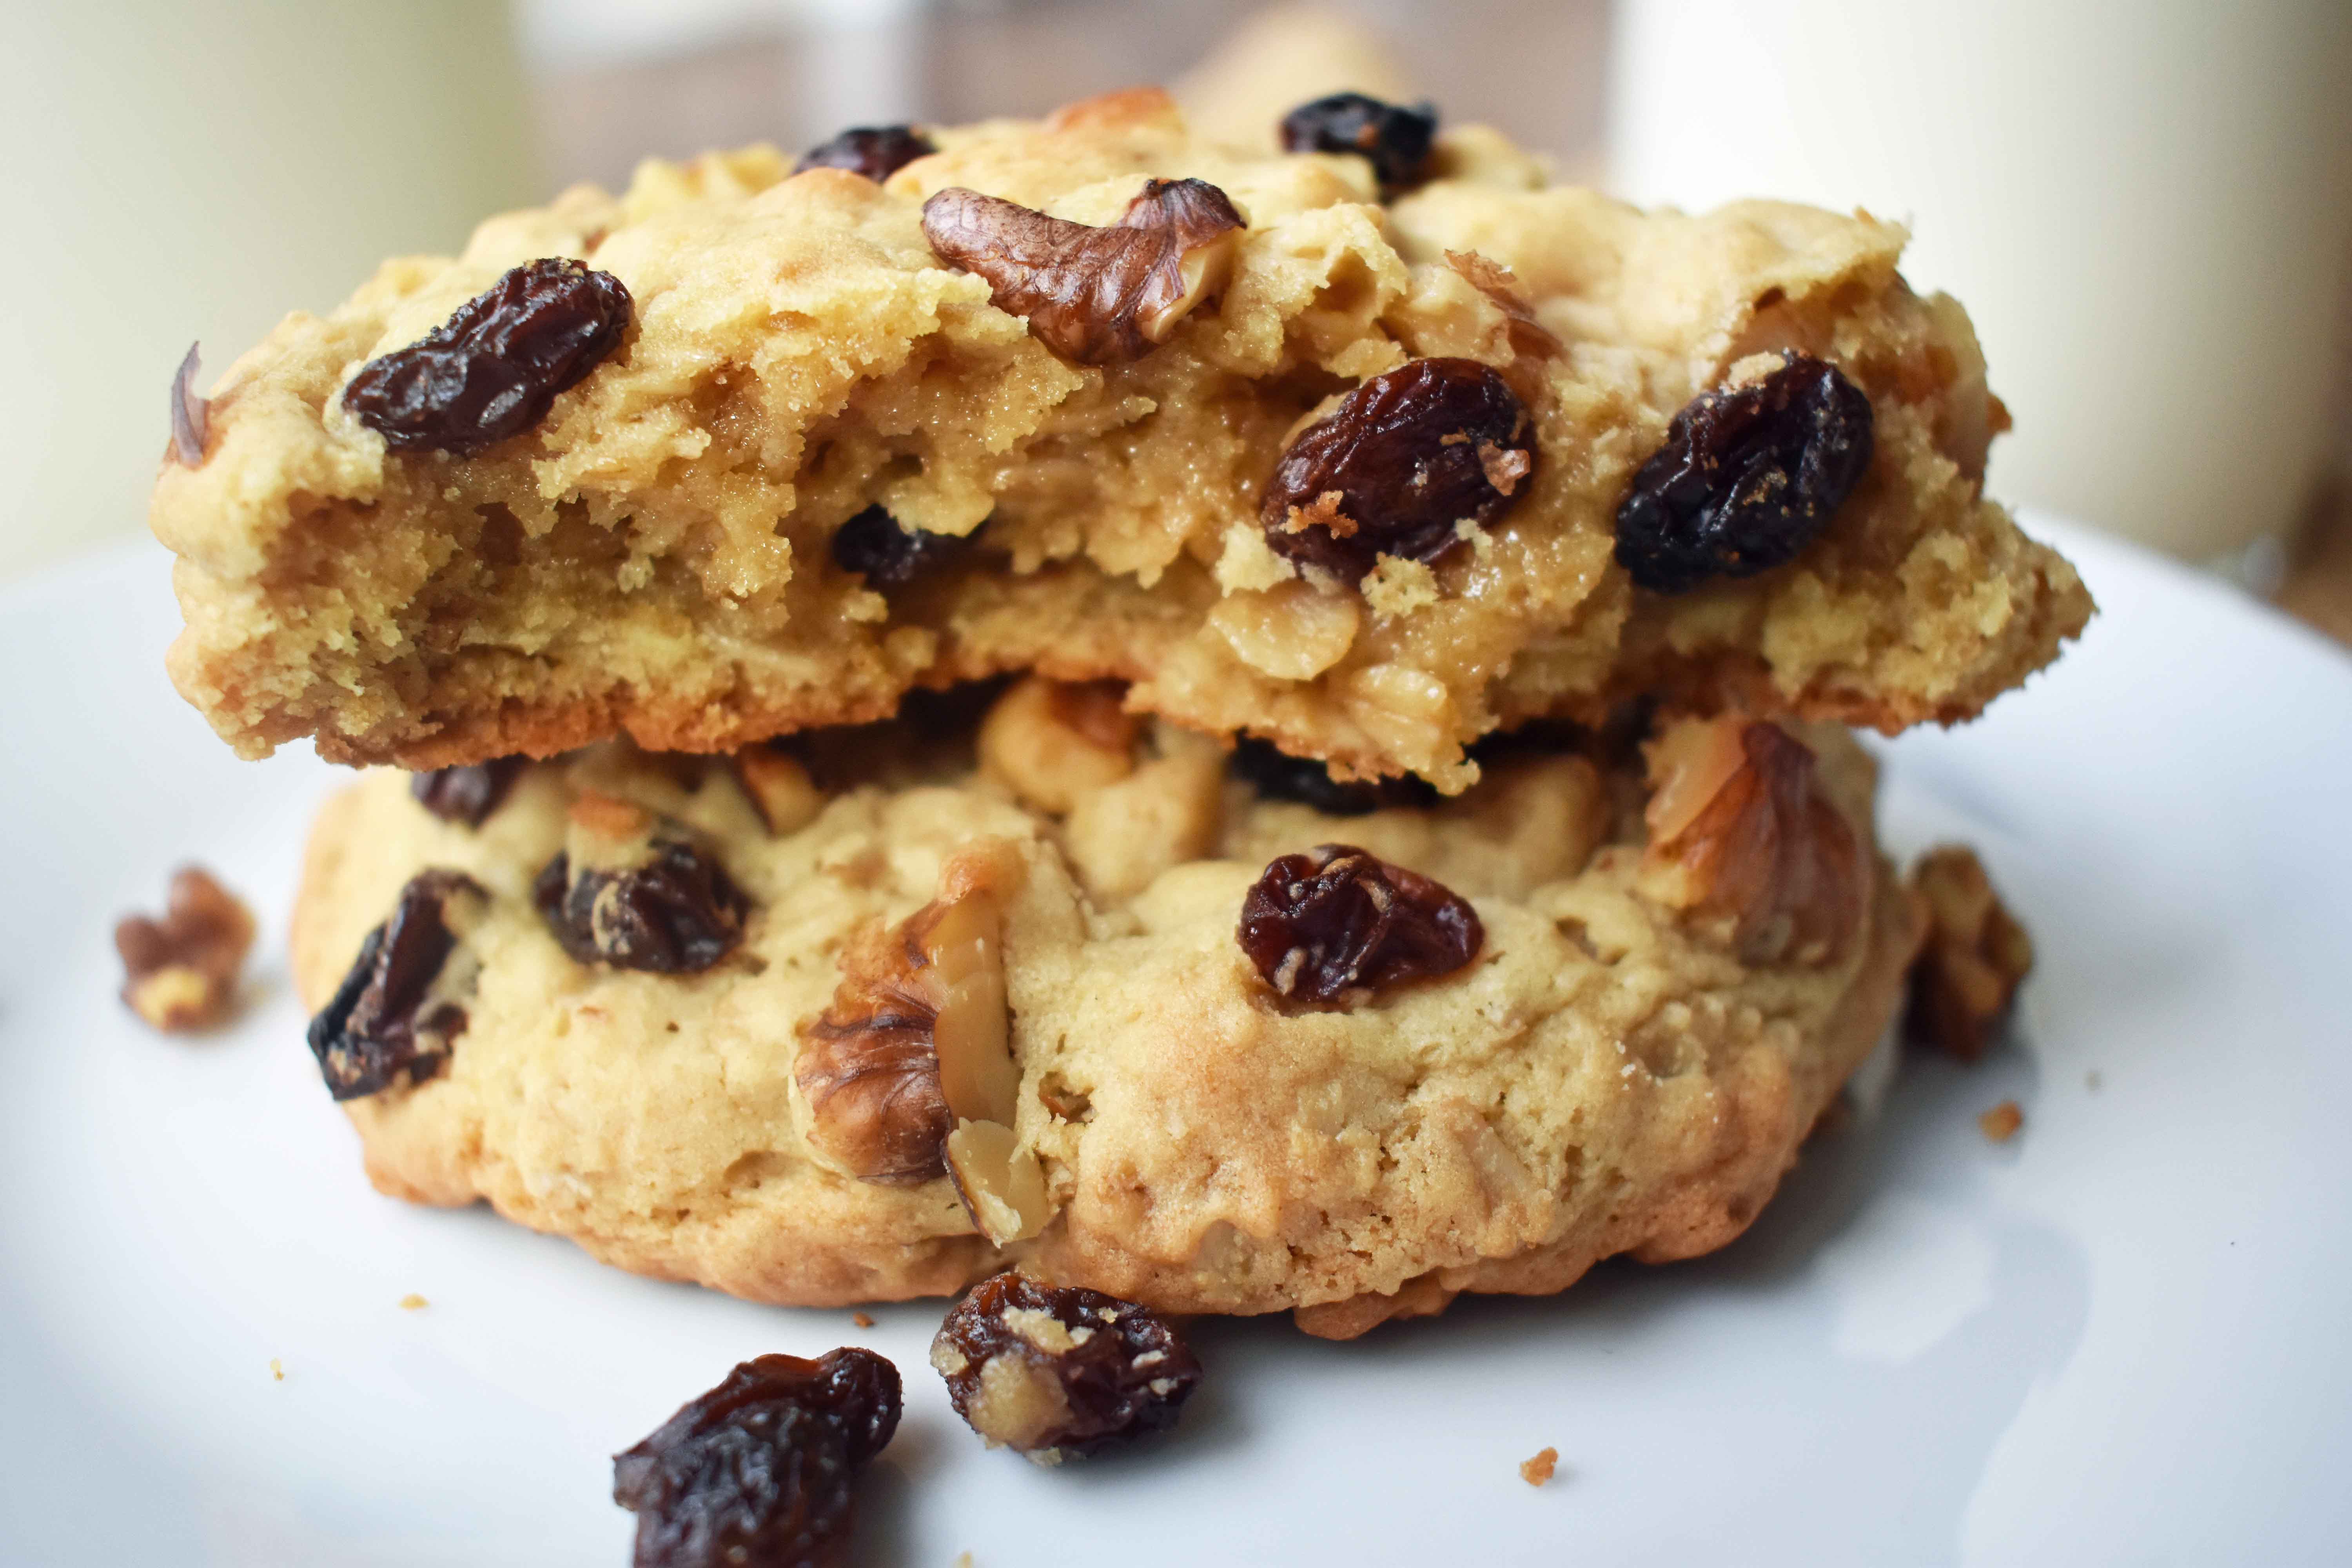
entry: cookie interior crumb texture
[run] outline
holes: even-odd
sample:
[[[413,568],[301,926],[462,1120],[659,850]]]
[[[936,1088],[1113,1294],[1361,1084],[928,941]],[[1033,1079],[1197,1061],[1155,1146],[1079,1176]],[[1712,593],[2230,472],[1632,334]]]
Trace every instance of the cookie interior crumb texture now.
[[[1984,1112],[1979,1117],[1979,1126],[1984,1137],[1994,1143],[2006,1143],[2021,1130],[2023,1121],[2022,1110],[2015,1100],[2006,1100]]]
[[[1518,1468],[1522,1479],[1530,1486],[1540,1487],[1553,1479],[1559,1457],[1556,1447],[1547,1447],[1521,1463]]]
[[[588,186],[483,224],[460,256],[394,258],[329,315],[291,314],[211,388],[205,461],[163,465],[151,510],[187,624],[169,657],[176,685],[246,756],[307,735],[330,760],[427,767],[561,751],[623,731],[659,750],[726,751],[791,729],[885,716],[907,690],[1012,669],[1128,680],[1127,704],[1210,733],[1255,732],[1351,777],[1416,772],[1450,795],[1477,778],[1466,742],[1536,713],[1597,720],[1628,694],[1882,727],[1965,719],[2050,659],[2091,610],[2076,574],[1980,493],[1987,444],[2007,423],[1960,306],[1905,285],[1899,226],[1771,202],[1650,214],[1548,180],[1539,162],[1475,125],[1442,132],[1426,180],[1384,202],[1362,157],[1244,152],[1195,137],[1165,94],[1139,89],[1073,105],[1046,119],[935,130],[938,149],[876,182],[837,167],[799,173],[772,146],[646,165],[618,196]],[[1831,363],[1869,400],[1875,456],[1820,536],[1783,566],[1672,595],[1636,589],[1612,553],[1619,501],[1693,397],[1760,376],[1788,352]],[[1524,409],[1527,445],[1477,447],[1502,507],[1355,583],[1270,549],[1259,503],[1285,447],[1350,390],[1412,362],[1442,359],[1488,366]],[[926,236],[924,203],[958,187],[1102,230],[1156,178],[1208,181],[1244,216],[1139,356],[1097,365],[1062,358],[981,272],[948,264]],[[569,257],[626,286],[626,332],[529,428],[466,455],[391,447],[341,396],[359,368],[419,341],[513,267]],[[1320,499],[1276,526],[1341,530]]]
[[[1653,766],[1634,747],[1565,733],[1496,759],[1457,800],[1334,817],[1231,776],[1217,746],[1173,725],[1145,726],[1048,810],[979,762],[969,720],[959,732],[907,721],[813,738],[797,751],[821,795],[803,822],[772,832],[735,765],[608,744],[525,769],[479,826],[435,816],[398,772],[376,771],[327,806],[312,836],[294,924],[293,963],[304,1000],[323,1005],[409,880],[429,867],[470,877],[486,896],[418,995],[463,1014],[440,1071],[346,1101],[377,1186],[416,1202],[492,1205],[622,1267],[779,1303],[834,1307],[953,1292],[1009,1264],[1172,1313],[1295,1311],[1309,1331],[1347,1338],[1391,1317],[1439,1312],[1460,1291],[1555,1292],[1613,1253],[1664,1262],[1718,1247],[1753,1221],[1819,1115],[1891,1018],[1922,919],[1871,843],[1872,762],[1835,726],[1791,731],[1769,755],[1790,769],[1771,790],[1676,787],[1678,875],[1657,898],[1645,815]],[[1278,996],[1235,940],[1244,895],[1271,860],[1337,840],[1468,900],[1483,934],[1461,969],[1313,1005]],[[583,793],[625,801],[727,872],[746,902],[739,945],[703,972],[654,973],[575,960],[531,897],[542,868],[579,838],[570,806]],[[875,1014],[869,1096],[802,1075],[836,999],[891,994],[852,984],[918,913],[986,895],[946,1001]],[[845,1164],[840,1132],[942,1097],[993,1127],[989,1182],[1034,1220],[980,1235],[973,1166]],[[1845,857],[1806,874],[1835,921],[1741,894],[1759,868],[1706,852],[1711,833],[1745,844],[1820,838]],[[1014,694],[998,700],[1003,723],[1087,725],[1087,705]],[[1049,754],[1077,741],[997,734],[1007,754]]]

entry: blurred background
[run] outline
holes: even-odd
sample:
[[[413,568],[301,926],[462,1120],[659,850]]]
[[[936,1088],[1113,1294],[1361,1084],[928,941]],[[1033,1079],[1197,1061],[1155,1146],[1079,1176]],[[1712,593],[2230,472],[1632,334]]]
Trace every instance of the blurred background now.
[[[1024,114],[1135,81],[1171,81],[1198,118],[1268,128],[1281,107],[1339,87],[1433,100],[1452,121],[1486,121],[1552,156],[1560,174],[1638,200],[1696,206],[1760,194],[1906,217],[1916,227],[1906,274],[1969,305],[2017,431],[1997,447],[1990,487],[2226,572],[2351,643],[2352,638],[2352,6],[2342,0],[1976,0],[1969,5],[1859,0],[1336,0],[1269,7],[1255,0],[128,0],[81,8],[5,0],[0,131],[16,220],[0,255],[0,581],[142,529],[173,370],[192,338],[205,344],[205,384],[289,309],[328,310],[390,254],[456,249],[478,217],[583,180],[624,184],[637,158],[766,139],[797,150],[851,124]]]

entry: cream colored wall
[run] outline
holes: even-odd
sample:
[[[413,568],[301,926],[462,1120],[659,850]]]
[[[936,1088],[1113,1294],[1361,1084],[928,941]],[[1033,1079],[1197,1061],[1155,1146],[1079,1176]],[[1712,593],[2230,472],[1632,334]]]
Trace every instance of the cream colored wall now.
[[[146,494],[167,435],[167,384],[191,339],[204,341],[207,381],[292,308],[328,309],[391,253],[454,248],[482,214],[544,196],[530,162],[529,110],[506,8],[491,0],[82,0],[9,6],[0,63],[0,579],[80,548],[142,531]]]

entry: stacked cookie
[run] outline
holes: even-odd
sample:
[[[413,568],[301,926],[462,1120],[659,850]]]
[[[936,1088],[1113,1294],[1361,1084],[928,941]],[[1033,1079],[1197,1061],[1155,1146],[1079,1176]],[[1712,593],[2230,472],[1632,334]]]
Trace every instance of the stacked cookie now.
[[[1841,726],[1962,720],[2050,659],[2090,612],[2074,573],[1980,494],[1986,445],[2006,422],[1959,307],[1904,286],[1895,226],[1773,204],[1648,215],[1565,186],[1496,135],[1343,94],[1286,119],[1281,151],[1206,144],[1155,91],[1081,102],[1043,121],[849,133],[792,166],[771,148],[646,167],[620,198],[588,188],[483,225],[461,258],[395,260],[331,317],[292,316],[187,411],[154,501],[188,624],[171,658],[180,689],[248,755],[297,737],[375,771],[328,807],[313,834],[295,935],[314,1049],[383,1190],[427,1203],[491,1203],[626,1268],[803,1305],[949,1293],[1005,1265],[1173,1311],[1294,1312],[1310,1331],[1343,1337],[1468,1291],[1556,1291],[1601,1257],[1685,1258],[1738,1235],[1893,1013],[1925,918],[1872,843],[1872,763]]]

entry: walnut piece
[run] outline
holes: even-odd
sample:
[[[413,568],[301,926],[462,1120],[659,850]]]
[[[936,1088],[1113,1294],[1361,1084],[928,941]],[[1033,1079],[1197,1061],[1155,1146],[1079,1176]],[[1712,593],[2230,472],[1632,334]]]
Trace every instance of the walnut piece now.
[[[763,744],[737,752],[731,760],[736,778],[772,836],[783,837],[797,832],[815,818],[824,804],[824,796],[814,784],[805,765],[790,754]]]
[[[1222,190],[1201,180],[1150,181],[1116,225],[1100,228],[1076,223],[965,188],[950,186],[930,196],[922,208],[923,228],[935,252],[947,263],[988,280],[996,307],[1026,319],[1033,333],[1061,355],[1080,364],[1102,365],[1136,360],[1164,342],[1185,314],[1223,292],[1245,219]]]
[[[1522,1479],[1530,1486],[1539,1487],[1550,1481],[1556,1473],[1559,1456],[1557,1447],[1546,1447],[1521,1463],[1518,1468]]]
[[[1991,1043],[2034,959],[2030,937],[2002,905],[1975,853],[1962,846],[1945,846],[1928,852],[1913,869],[1910,883],[1926,902],[1930,915],[1928,935],[1912,970],[1906,1032],[1964,1061],[1977,1061]]]
[[[1065,824],[1065,847],[1087,890],[1099,901],[1116,901],[1136,895],[1173,867],[1203,858],[1213,849],[1223,825],[1223,760],[1213,744],[1186,744],[1181,740],[1170,753],[1141,764],[1130,776],[1081,797]]]
[[[1032,1152],[1016,1148],[1011,1129],[1018,1105],[1019,1070],[1012,1057],[1001,936],[1003,907],[1024,872],[1017,850],[1001,839],[969,847],[943,866],[937,898],[904,921],[843,954],[843,978],[826,1012],[806,1026],[795,1079],[810,1111],[809,1141],[819,1153],[864,1181],[905,1185],[951,1174],[978,1230],[998,1243],[1035,1234],[1046,1218],[1042,1173]]]
[[[126,971],[121,998],[146,1024],[163,1032],[189,1032],[219,1025],[232,1013],[239,971],[253,941],[256,924],[247,907],[203,868],[192,865],[179,869],[171,879],[166,913],[161,921],[136,914],[124,917],[115,927],[115,943]]]
[[[1817,790],[1813,752],[1775,724],[1731,716],[1671,723],[1647,749],[1652,795],[1644,815],[1650,837],[1636,879],[1637,890],[1656,901],[1720,927],[1720,935],[1749,963],[1825,963],[1843,952],[1861,925],[1868,900],[1870,868],[1845,816]]]
[[[978,750],[983,770],[1009,786],[1026,806],[1057,816],[1067,814],[1086,795],[1125,779],[1134,769],[1133,747],[1139,721],[1121,709],[1123,688],[1117,682],[1063,683],[1030,676],[1013,687],[992,707],[978,733]]]

